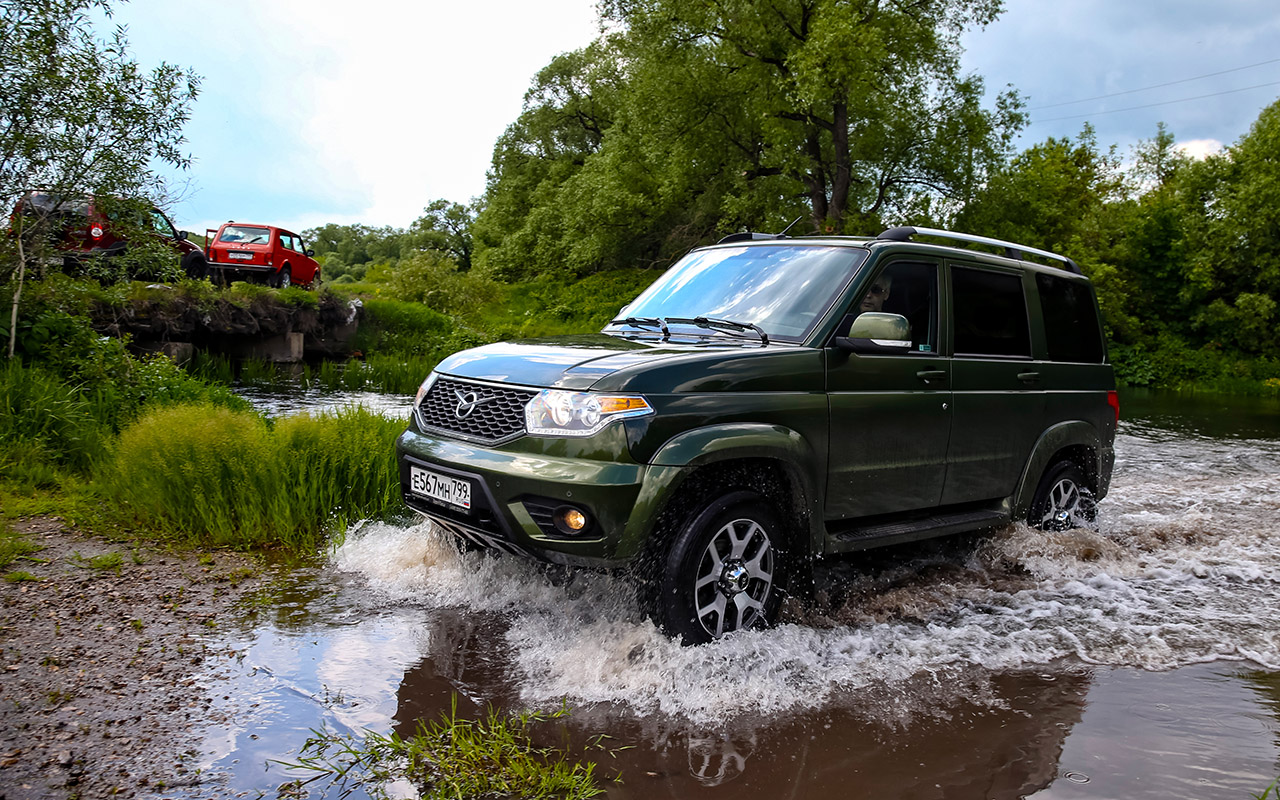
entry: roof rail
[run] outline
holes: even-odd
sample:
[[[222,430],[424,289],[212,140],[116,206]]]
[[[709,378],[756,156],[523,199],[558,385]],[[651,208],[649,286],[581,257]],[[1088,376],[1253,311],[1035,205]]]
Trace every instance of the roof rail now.
[[[784,234],[771,234],[755,232],[739,232],[727,235],[715,243],[718,244],[724,244],[741,241],[760,240],[771,240],[787,238]]]
[[[1081,268],[1070,258],[1054,253],[1003,240],[930,228],[905,226],[886,229],[879,235],[878,239],[894,241],[906,241],[917,234],[1003,248],[1005,256],[1017,260],[1022,260],[1026,254],[1061,262],[1067,271],[1083,275]]]

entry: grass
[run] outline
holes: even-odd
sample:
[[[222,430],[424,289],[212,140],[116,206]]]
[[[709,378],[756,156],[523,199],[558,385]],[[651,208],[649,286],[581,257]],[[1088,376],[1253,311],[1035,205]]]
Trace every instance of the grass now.
[[[17,361],[8,361],[0,371],[0,469],[12,479],[23,473],[19,481],[37,486],[46,485],[57,480],[57,475],[49,469],[55,464],[84,469],[105,451],[107,431],[95,415],[91,405],[80,392],[43,370],[25,366]]]
[[[1280,778],[1276,778],[1260,795],[1254,795],[1254,800],[1280,800]]]
[[[345,409],[329,414],[292,416],[271,424],[257,414],[201,404],[163,408],[147,415],[121,433],[112,457],[99,472],[99,484],[105,497],[126,512],[137,526],[198,546],[280,549],[302,553],[319,547],[331,532],[362,518],[379,517],[399,508],[399,480],[393,445],[404,424],[361,409]]]
[[[2,523],[0,523],[0,569],[7,568],[16,561],[39,551],[41,548]],[[16,581],[21,579],[10,579]]]
[[[362,737],[317,730],[304,746],[296,763],[277,762],[291,769],[313,773],[311,777],[294,783],[296,789],[327,778],[342,798],[358,790],[375,797],[388,797],[386,787],[394,781],[408,780],[424,799],[498,797],[579,800],[604,794],[593,763],[574,762],[564,751],[535,744],[531,727],[568,716],[567,710],[505,714],[491,708],[482,719],[472,720],[458,717],[456,695],[450,712],[432,723],[420,722],[416,732],[408,737],[367,732]],[[604,751],[603,737],[595,737],[587,747]]]

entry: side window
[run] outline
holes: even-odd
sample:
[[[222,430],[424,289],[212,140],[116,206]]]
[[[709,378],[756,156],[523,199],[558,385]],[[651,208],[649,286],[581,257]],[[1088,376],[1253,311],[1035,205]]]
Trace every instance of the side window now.
[[[909,353],[936,353],[938,349],[938,269],[937,264],[897,262],[889,265],[881,271],[849,310],[850,318],[869,312],[896,314],[905,318],[909,325],[912,345]],[[847,330],[839,332],[846,336]]]
[[[955,355],[1030,357],[1031,351],[1027,311],[1021,276],[962,267],[952,267],[954,347]]]
[[[1104,359],[1104,348],[1093,294],[1088,285],[1080,281],[1061,278],[1040,272],[1037,276],[1037,284],[1045,327],[1049,359],[1053,361],[1099,363]]]
[[[159,234],[171,238],[176,238],[176,232],[166,217],[156,209],[151,212],[151,221],[153,229]]]
[[[279,242],[280,246],[286,249],[292,249],[291,244],[291,238],[288,234],[280,233],[279,236]]]

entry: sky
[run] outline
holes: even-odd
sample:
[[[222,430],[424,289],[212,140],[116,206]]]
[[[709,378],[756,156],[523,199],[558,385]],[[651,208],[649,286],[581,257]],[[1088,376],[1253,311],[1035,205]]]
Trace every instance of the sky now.
[[[273,223],[297,231],[327,223],[406,227],[436,198],[465,203],[483,193],[494,142],[519,114],[532,77],[555,55],[587,45],[599,32],[593,0],[343,1],[320,0],[133,0],[117,7],[110,23],[127,25],[132,54],[146,67],[164,61],[193,69],[204,81],[186,130],[194,165],[174,178],[173,218],[179,227],[199,232],[229,219]],[[983,76],[990,96],[1012,84],[1025,99],[1032,121],[1017,144],[1020,149],[1053,137],[1076,136],[1089,121],[1103,148],[1114,144],[1124,157],[1163,120],[1188,152],[1202,154],[1240,139],[1262,110],[1280,95],[1280,2],[1258,0],[1006,0],[1006,11],[992,26],[965,34],[965,69]]]

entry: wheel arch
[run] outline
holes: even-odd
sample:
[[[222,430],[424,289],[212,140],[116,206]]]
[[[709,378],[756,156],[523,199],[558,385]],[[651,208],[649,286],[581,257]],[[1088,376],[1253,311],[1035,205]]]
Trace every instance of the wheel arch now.
[[[1024,517],[1029,510],[1041,477],[1054,464],[1064,460],[1077,464],[1083,471],[1090,490],[1100,499],[1104,492],[1103,482],[1102,441],[1095,427],[1084,421],[1069,421],[1052,426],[1043,433],[1033,448],[1014,494],[1011,517],[1018,519]]]
[[[625,536],[644,557],[665,552],[670,534],[702,501],[739,488],[755,492],[776,506],[787,528],[789,540],[800,557],[809,554],[822,537],[821,525],[815,526],[820,506],[819,483],[812,470],[818,456],[802,435],[786,427],[766,424],[736,423],[697,429],[672,438],[653,456],[645,485],[637,502],[637,510],[649,506],[648,513],[634,514]]]

